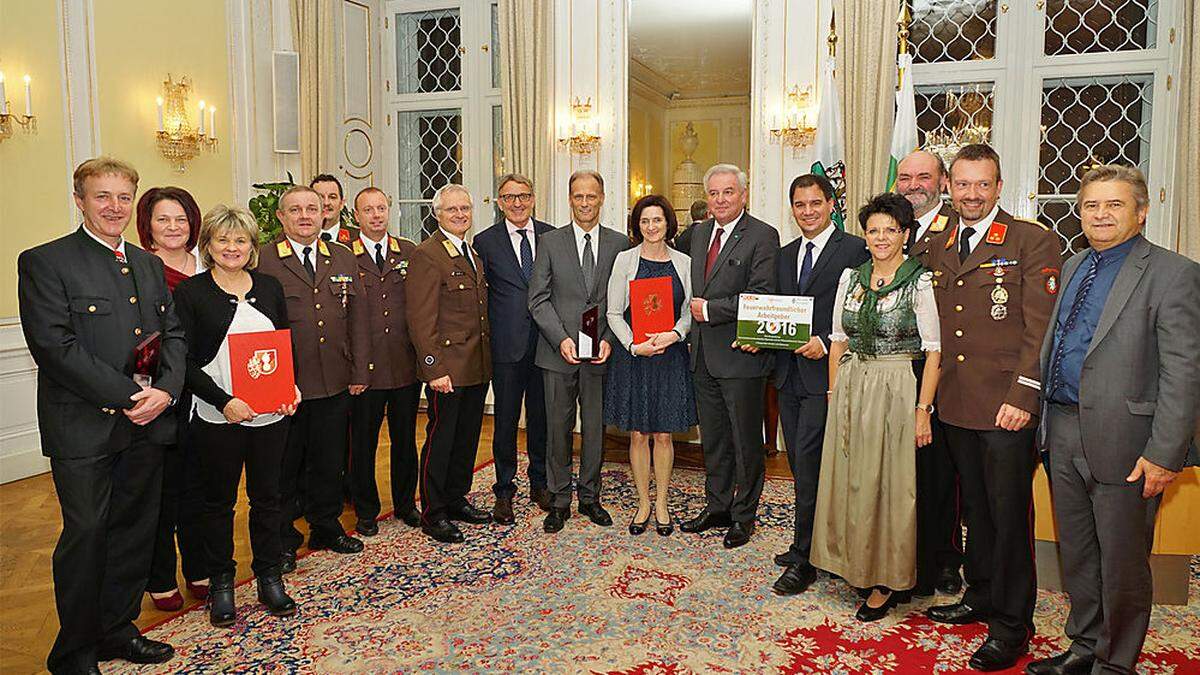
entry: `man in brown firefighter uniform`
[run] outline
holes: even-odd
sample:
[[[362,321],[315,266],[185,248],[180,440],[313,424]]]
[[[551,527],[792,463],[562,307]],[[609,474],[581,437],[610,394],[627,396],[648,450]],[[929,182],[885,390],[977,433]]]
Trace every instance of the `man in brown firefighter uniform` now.
[[[414,249],[410,261],[406,284],[407,319],[418,362],[419,379],[427,383],[428,419],[426,438],[419,460],[419,485],[422,507],[422,530],[433,539],[446,543],[462,543],[464,536],[451,520],[477,524],[491,522],[490,514],[471,505],[465,497],[470,492],[486,394],[492,374],[487,313],[487,285],[478,256],[464,238],[472,227],[472,203],[470,193],[461,185],[449,184],[435,192],[432,207],[440,229]]]
[[[958,481],[946,442],[944,427],[936,410],[931,415],[932,440],[929,445],[918,449],[916,457],[917,539],[917,575],[914,595],[931,596],[935,590],[948,595],[956,595],[961,591],[962,533],[959,506]],[[941,200],[948,181],[945,166],[940,156],[918,149],[905,157],[898,164],[896,190],[912,204],[918,225],[909,234],[906,251],[909,256],[923,259],[933,238],[957,224],[957,216],[951,207]],[[919,383],[923,373],[923,359],[914,362],[914,371]]]
[[[277,215],[283,225],[283,236],[261,253],[259,271],[276,277],[283,286],[291,332],[296,381],[303,396],[289,430],[281,477],[283,571],[295,570],[295,551],[304,540],[293,524],[296,490],[302,480],[305,491],[304,515],[310,526],[309,549],[329,549],[342,554],[362,551],[362,541],[347,536],[338,520],[342,510],[341,487],[347,447],[351,397],[367,389],[370,346],[367,324],[359,315],[366,310],[356,262],[350,250],[338,243],[319,240],[321,204],[316,191],[297,185],[281,195]]]
[[[1038,461],[1034,445],[1040,389],[1039,350],[1058,290],[1061,264],[1060,239],[1043,225],[1014,218],[997,206],[1002,186],[999,157],[989,146],[979,144],[963,147],[950,166],[950,194],[960,221],[932,240],[924,262],[932,270],[942,332],[943,362],[937,400],[952,458],[960,477],[965,520],[968,531],[965,572],[968,587],[959,603],[927,609],[930,619],[946,623],[988,622],[989,636],[968,662],[973,669],[988,671],[1011,667],[1028,649],[1036,594],[1032,539],[1032,477]]]
[[[414,502],[417,483],[415,428],[420,396],[420,383],[417,378],[415,352],[409,335],[405,312],[405,286],[410,256],[417,245],[409,240],[388,235],[389,199],[381,189],[369,187],[359,192],[354,203],[356,218],[361,228],[359,238],[350,246],[357,260],[359,279],[362,283],[366,302],[365,316],[371,340],[371,359],[368,364],[369,389],[353,399],[351,418],[351,466],[353,503],[358,521],[356,529],[360,535],[373,536],[379,531],[376,521],[381,509],[375,469],[380,428],[386,413],[390,443],[390,467],[392,500],[395,517],[416,528],[421,523]]]

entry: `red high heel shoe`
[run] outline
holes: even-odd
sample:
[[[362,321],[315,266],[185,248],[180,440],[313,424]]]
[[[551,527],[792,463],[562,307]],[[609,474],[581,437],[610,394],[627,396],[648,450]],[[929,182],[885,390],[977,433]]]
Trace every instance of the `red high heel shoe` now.
[[[198,584],[188,581],[186,585],[191,595],[196,599],[203,600],[208,597],[209,588],[209,584]]]
[[[183,598],[178,589],[175,589],[171,595],[162,598],[151,596],[152,601],[155,607],[161,611],[172,612],[181,609],[183,605]]]

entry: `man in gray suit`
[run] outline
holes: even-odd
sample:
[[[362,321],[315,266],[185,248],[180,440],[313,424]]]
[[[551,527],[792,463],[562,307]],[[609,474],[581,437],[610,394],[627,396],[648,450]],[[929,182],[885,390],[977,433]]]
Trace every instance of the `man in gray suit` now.
[[[777,229],[744,212],[748,197],[746,174],[733,164],[718,164],[710,168],[703,177],[712,219],[690,228],[676,238],[676,249],[690,255],[693,298],[689,307],[696,327],[688,334],[706,474],[706,506],[699,515],[681,524],[681,532],[699,533],[714,527],[729,527],[723,542],[726,549],[745,545],[752,534],[765,474],[762,427],[765,381],[775,362],[772,352],[748,353],[734,347],[739,293],[773,294],[776,284],[776,257],[780,247]]]
[[[1141,234],[1149,204],[1146,182],[1140,171],[1127,167],[1102,165],[1082,179],[1078,199],[1083,231],[1091,247],[1072,257],[1063,268],[1063,288],[1040,353],[1044,387],[1042,447],[1048,454],[1054,512],[1059,531],[1063,582],[1072,604],[1065,631],[1073,642],[1068,652],[1028,664],[1026,673],[1133,673],[1145,637],[1152,604],[1152,580],[1148,560],[1161,493],[1183,468],[1200,406],[1200,265],[1147,241]]]
[[[551,494],[551,508],[543,523],[544,532],[557,533],[570,515],[573,435],[578,402],[582,434],[580,467],[577,484],[580,512],[601,527],[612,525],[612,519],[600,502],[600,474],[603,446],[603,400],[604,378],[612,338],[605,321],[607,285],[615,257],[629,245],[628,239],[617,231],[598,225],[604,200],[603,176],[593,171],[576,171],[568,181],[573,223],[539,236],[532,277],[529,282],[529,310],[540,332],[534,363],[543,370],[547,425],[547,487]],[[579,339],[583,313],[594,307],[598,313],[595,335],[599,344],[591,346],[592,359],[579,358]]]

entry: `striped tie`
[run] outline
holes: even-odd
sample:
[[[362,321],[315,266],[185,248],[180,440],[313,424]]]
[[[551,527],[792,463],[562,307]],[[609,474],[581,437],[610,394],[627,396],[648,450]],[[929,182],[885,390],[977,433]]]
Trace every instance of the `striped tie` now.
[[[1066,319],[1062,324],[1052,362],[1050,385],[1048,391],[1051,396],[1062,383],[1062,359],[1064,352],[1067,333],[1074,329],[1080,312],[1086,300],[1097,274],[1101,260],[1099,252],[1093,252],[1089,260],[1089,265],[1079,285]]]

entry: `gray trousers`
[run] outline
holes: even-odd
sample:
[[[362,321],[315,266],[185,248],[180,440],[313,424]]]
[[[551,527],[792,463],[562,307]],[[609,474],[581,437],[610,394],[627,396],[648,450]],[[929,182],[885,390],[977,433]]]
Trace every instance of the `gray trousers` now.
[[[1064,633],[1073,640],[1070,650],[1084,656],[1095,655],[1094,673],[1132,673],[1144,642],[1150,617],[1152,601],[1152,579],[1148,559],[1153,540],[1155,516],[1161,497],[1142,499],[1143,481],[1132,484],[1106,484],[1095,481],[1083,452],[1077,408],[1050,404],[1047,416],[1047,445],[1049,449],[1053,508],[1060,538],[1059,547],[1063,584],[1072,604]]]
[[[594,504],[599,502],[601,488],[600,477],[603,454],[603,418],[604,370],[584,365],[573,373],[563,373],[543,369],[546,408],[547,434],[546,470],[547,488],[552,495],[552,505],[557,508],[569,508],[571,501],[573,433],[578,405],[582,439],[577,489],[579,504]]]

